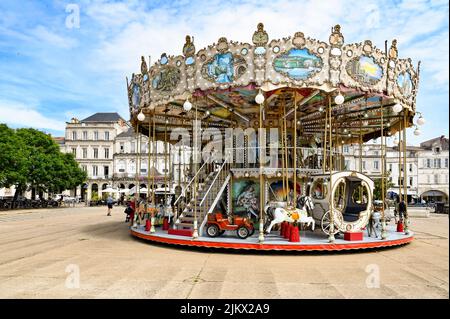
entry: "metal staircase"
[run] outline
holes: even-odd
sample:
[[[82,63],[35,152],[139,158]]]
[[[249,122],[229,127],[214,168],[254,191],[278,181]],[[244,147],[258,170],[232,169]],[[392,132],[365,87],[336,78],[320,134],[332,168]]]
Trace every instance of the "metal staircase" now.
[[[174,228],[185,231],[189,233],[194,230],[194,221],[197,220],[199,234],[202,234],[203,227],[207,219],[207,215],[212,212],[220,199],[229,182],[231,177],[230,166],[228,162],[224,161],[220,166],[216,166],[211,172],[209,172],[203,183],[199,184],[198,189],[193,191],[197,194],[192,197],[174,223]],[[196,176],[203,169],[203,165],[196,174]],[[195,179],[195,175],[193,179],[188,185],[193,186],[191,182]]]

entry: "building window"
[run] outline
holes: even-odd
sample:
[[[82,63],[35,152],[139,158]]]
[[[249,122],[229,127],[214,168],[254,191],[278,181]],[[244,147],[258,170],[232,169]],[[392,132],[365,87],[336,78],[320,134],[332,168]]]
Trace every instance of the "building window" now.
[[[135,146],[135,142],[132,142],[131,145],[131,153],[135,153],[135,148],[136,150]]]
[[[72,140],[77,140],[77,133],[78,132],[74,131],[72,133]]]
[[[393,168],[392,164],[389,164],[389,172],[392,172],[392,168]]]
[[[374,168],[375,170],[379,170],[379,162],[378,161],[374,161]]]
[[[434,182],[435,184],[439,184],[439,176],[440,175],[436,174],[434,176]]]
[[[98,174],[98,166],[95,165],[92,167],[93,175],[95,178]]]
[[[147,163],[146,161],[142,161],[140,166],[141,166],[140,172],[142,173],[146,173],[147,171]]]
[[[131,173],[135,174],[136,172],[136,165],[134,160],[131,160],[130,163],[129,169],[129,173]]]
[[[413,170],[413,166],[410,162],[409,167],[409,172],[412,172]]]
[[[365,171],[366,167],[366,162],[364,161],[362,161],[362,167]]]
[[[72,148],[72,153],[74,156],[75,158],[77,154],[76,153],[76,148]]]
[[[426,162],[426,168],[431,168],[431,159],[427,159]]]
[[[348,170],[350,169],[350,161],[349,160],[345,160],[345,169]],[[178,163],[180,163],[180,159],[178,159]]]
[[[440,152],[440,147],[435,147],[434,150],[436,154],[439,154]]]
[[[343,150],[344,153],[349,153],[349,146],[348,145],[344,145]]]
[[[121,173],[125,173],[125,167],[126,169],[125,161],[121,160],[120,162],[119,160],[118,167],[118,172]]]
[[[104,134],[104,138],[105,140],[109,140],[109,131],[105,131]]]
[[[94,148],[93,151],[93,158],[96,159],[98,158],[98,148]]]
[[[438,159],[434,159],[434,167],[437,168],[441,168],[441,160],[439,157]]]
[[[446,168],[450,167],[448,165],[448,158],[445,158],[444,161],[444,167]]]
[[[88,132],[87,131],[83,131],[83,140],[87,140],[88,138]]]
[[[122,141],[120,144],[120,153],[124,153],[124,144]]]
[[[86,165],[82,165],[82,170],[85,172],[87,172],[87,166]]]
[[[82,151],[84,160],[86,157],[87,159],[87,148],[83,148]]]
[[[413,184],[413,177],[409,177],[409,185],[412,186]]]
[[[98,131],[94,131],[94,140],[98,140]]]
[[[109,157],[109,148],[105,148],[104,151],[105,159],[108,159]]]
[[[109,166],[104,166],[104,177],[106,177],[106,179],[109,175]]]
[[[373,152],[375,156],[378,156],[379,154],[379,152],[377,151],[375,151]]]

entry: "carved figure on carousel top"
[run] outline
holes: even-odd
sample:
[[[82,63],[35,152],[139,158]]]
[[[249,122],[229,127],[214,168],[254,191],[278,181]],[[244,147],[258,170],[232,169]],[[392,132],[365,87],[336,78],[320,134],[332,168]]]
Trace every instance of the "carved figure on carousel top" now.
[[[332,29],[332,33],[329,38],[329,42],[334,46],[342,46],[344,43],[344,38],[340,30],[340,25],[338,24],[333,28]]]
[[[300,32],[296,32],[292,41],[293,45],[296,47],[300,49],[304,47],[306,41],[304,35],[304,33]]]
[[[368,54],[372,52],[373,48],[372,46],[372,42],[369,40],[365,40],[367,41],[364,41],[363,49],[364,53]]]
[[[146,62],[144,56],[141,56],[141,74],[143,75],[147,74],[148,70]]]
[[[258,23],[257,27],[257,31],[254,32],[252,39],[253,44],[258,47],[262,47],[266,45],[267,44],[269,40],[267,32],[264,30],[264,26],[263,23]]]
[[[391,47],[389,50],[389,58],[393,60],[397,59],[398,55],[397,45],[397,41],[395,38],[392,42]]]
[[[191,38],[188,34],[186,37],[186,42],[183,47],[183,54],[187,59],[187,57],[191,57],[195,55],[195,47],[193,41],[194,41],[194,37]]]

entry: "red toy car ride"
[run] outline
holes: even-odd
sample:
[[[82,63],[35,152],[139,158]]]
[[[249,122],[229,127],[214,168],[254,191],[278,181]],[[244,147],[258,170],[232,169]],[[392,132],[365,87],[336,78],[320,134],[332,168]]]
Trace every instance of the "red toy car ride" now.
[[[226,231],[236,231],[237,236],[241,239],[245,239],[253,234],[255,230],[252,222],[246,217],[242,217],[236,216],[232,217],[232,223],[230,223],[229,219],[225,217],[220,213],[215,213],[208,215],[206,230],[207,235],[211,237],[216,237],[223,234]]]

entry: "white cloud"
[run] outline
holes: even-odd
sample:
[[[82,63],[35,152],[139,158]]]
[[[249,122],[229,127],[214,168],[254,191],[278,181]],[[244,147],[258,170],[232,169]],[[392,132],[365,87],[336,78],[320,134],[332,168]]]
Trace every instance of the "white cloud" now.
[[[58,131],[64,131],[65,125],[64,121],[53,119],[46,116],[40,113],[33,107],[27,106],[19,102],[13,101],[4,100],[0,100],[0,122],[16,126],[23,127],[30,127],[42,129],[48,129]]]
[[[40,25],[32,29],[30,33],[33,38],[39,42],[43,43],[49,46],[53,46],[65,49],[69,49],[76,46],[76,42],[74,39],[61,36],[51,31],[47,28],[41,25]]]

